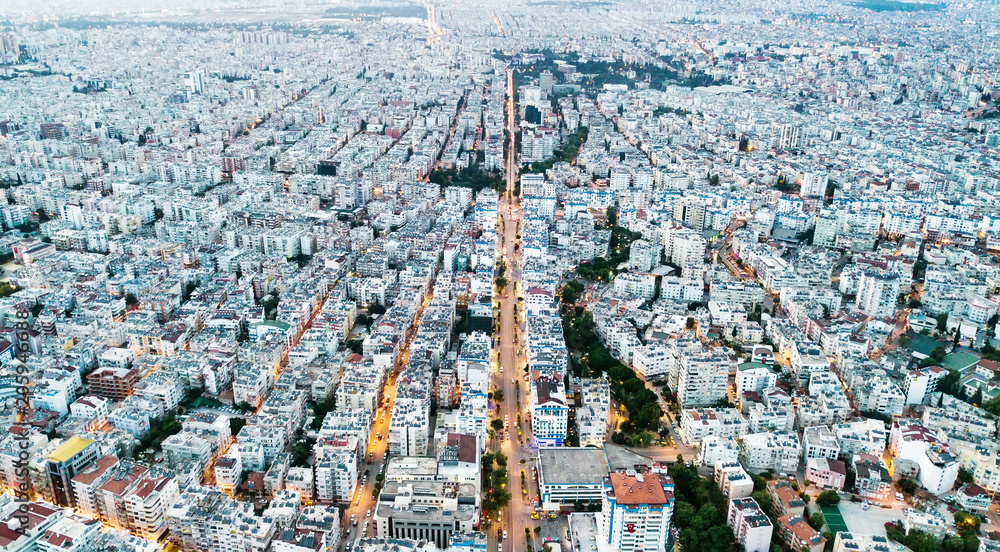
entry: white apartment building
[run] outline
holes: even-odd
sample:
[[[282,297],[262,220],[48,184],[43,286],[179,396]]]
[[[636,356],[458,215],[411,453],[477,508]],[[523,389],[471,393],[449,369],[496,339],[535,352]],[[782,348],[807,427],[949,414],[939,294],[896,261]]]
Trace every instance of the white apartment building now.
[[[742,404],[744,400],[744,395],[749,392],[754,392],[758,393],[764,390],[774,387],[777,381],[777,375],[771,367],[765,364],[759,363],[749,362],[738,365],[736,375],[736,397],[738,404]]]
[[[770,469],[780,473],[794,473],[800,463],[802,454],[802,447],[798,435],[792,432],[774,432],[756,433],[745,435],[741,443],[743,461],[749,471],[758,472]]]
[[[740,443],[735,439],[724,439],[713,436],[703,438],[698,458],[700,463],[709,467],[713,467],[721,463],[726,463],[739,462],[741,451]]]
[[[728,356],[721,352],[700,350],[696,352],[684,352],[679,359],[678,383],[676,391],[678,403],[682,409],[703,406],[710,406],[726,396],[728,379],[730,368],[730,361]]]
[[[769,551],[773,527],[768,517],[753,498],[745,497],[731,499],[727,519],[727,523],[732,529],[737,541],[746,552],[765,552]]]
[[[255,516],[253,504],[234,500],[217,489],[211,487],[189,486],[167,513],[170,540],[187,552],[230,552],[234,550],[242,550],[248,552],[266,552],[278,528],[274,518]]]
[[[837,459],[840,453],[840,447],[835,434],[830,428],[823,426],[808,427],[803,431],[804,459],[816,458]]]
[[[341,504],[350,502],[358,476],[359,462],[357,451],[347,448],[347,439],[332,438],[319,441],[314,448],[314,486],[317,500],[323,502],[337,503]]]
[[[614,291],[616,295],[623,297],[638,297],[647,300],[651,300],[655,295],[655,275],[648,273],[626,272],[615,276],[614,281]]]
[[[753,480],[738,461],[717,462],[714,469],[714,476],[717,483],[725,496],[731,500],[750,496],[753,492]]]
[[[651,473],[640,473],[629,471],[611,473],[604,479],[602,497],[602,509],[598,519],[598,538],[613,549],[623,552],[665,552],[673,509],[673,483],[668,476]]]
[[[531,408],[532,416],[531,421],[532,433],[539,446],[562,446],[566,438],[568,423],[568,406],[561,376],[551,380],[543,379],[536,380],[531,386]]]
[[[942,368],[934,366],[911,370],[903,380],[903,391],[906,396],[906,405],[923,404],[927,404],[931,396],[936,390],[937,383],[948,373]]]
[[[943,445],[938,436],[915,420],[899,419],[893,421],[888,444],[890,454],[896,458],[908,460],[919,465],[918,482],[932,494],[939,495],[951,489],[958,475],[959,462]]]
[[[857,302],[858,310],[875,318],[883,319],[892,317],[895,312],[897,298],[901,290],[901,278],[899,274],[894,272],[885,272],[874,269],[868,269],[860,275],[857,296]]]
[[[690,446],[699,446],[702,440],[709,435],[717,436],[721,438],[732,438],[739,439],[747,432],[748,422],[736,408],[698,408],[681,410],[680,429],[679,434],[683,441]]]
[[[636,372],[638,377],[646,381],[654,381],[667,378],[676,360],[669,346],[661,342],[651,342],[634,349],[632,356],[632,367]]]

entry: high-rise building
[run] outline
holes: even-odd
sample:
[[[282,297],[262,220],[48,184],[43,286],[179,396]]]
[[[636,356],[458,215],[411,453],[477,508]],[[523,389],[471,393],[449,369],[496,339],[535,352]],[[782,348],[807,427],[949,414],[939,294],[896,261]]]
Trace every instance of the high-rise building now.
[[[749,497],[731,499],[727,519],[727,523],[732,529],[738,543],[742,545],[745,552],[765,552],[769,550],[773,527],[769,519],[754,499]]]
[[[884,272],[874,269],[866,270],[860,277],[857,298],[857,305],[859,310],[875,318],[890,318],[895,312],[896,301],[900,291],[900,284],[901,278],[899,274],[894,272]]]
[[[672,218],[692,228],[697,232],[701,232],[705,226],[705,221],[706,211],[704,203],[696,199],[688,198],[684,198],[674,204]]]
[[[568,407],[566,399],[562,376],[557,373],[554,377],[541,379],[534,381],[530,389],[532,412],[531,424],[533,434],[539,445],[552,446],[561,446],[566,439],[568,423]]]
[[[199,70],[186,72],[184,77],[187,90],[189,94],[202,94],[204,91],[204,73]]]
[[[94,440],[74,436],[50,455],[47,464],[48,476],[53,498],[56,504],[67,507],[73,507],[76,503],[73,492],[72,479],[98,458],[99,447]]]
[[[603,479],[602,509],[598,519],[599,538],[613,548],[622,552],[666,552],[674,502],[674,483],[667,475],[648,473],[639,473],[633,470],[613,472]]]
[[[548,98],[552,94],[553,82],[553,75],[550,70],[546,70],[541,73],[539,79],[539,86],[542,92],[543,98],[544,99]]]
[[[803,175],[800,191],[800,196],[805,197],[824,197],[825,195],[829,177],[826,173],[812,172]]]
[[[704,406],[710,406],[726,396],[730,362],[728,355],[720,352],[700,350],[682,354],[679,359],[679,367],[678,380],[676,392],[678,403],[682,409]]]

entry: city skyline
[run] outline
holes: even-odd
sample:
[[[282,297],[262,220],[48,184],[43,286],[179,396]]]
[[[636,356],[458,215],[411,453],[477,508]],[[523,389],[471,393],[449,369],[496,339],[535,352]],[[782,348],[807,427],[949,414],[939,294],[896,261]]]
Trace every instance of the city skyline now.
[[[611,0],[329,2],[325,1],[0,2],[0,397],[0,545],[4,550],[254,552],[667,552],[1000,552],[999,488],[1000,322],[1000,18],[996,4],[894,0],[736,2]]]

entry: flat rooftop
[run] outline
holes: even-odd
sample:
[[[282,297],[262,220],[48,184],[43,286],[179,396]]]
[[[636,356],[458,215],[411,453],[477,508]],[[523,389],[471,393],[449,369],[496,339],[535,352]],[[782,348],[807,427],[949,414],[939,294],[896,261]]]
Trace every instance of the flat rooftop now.
[[[548,485],[573,484],[600,485],[609,472],[608,465],[604,450],[590,447],[540,447],[538,453],[539,475],[541,482]]]

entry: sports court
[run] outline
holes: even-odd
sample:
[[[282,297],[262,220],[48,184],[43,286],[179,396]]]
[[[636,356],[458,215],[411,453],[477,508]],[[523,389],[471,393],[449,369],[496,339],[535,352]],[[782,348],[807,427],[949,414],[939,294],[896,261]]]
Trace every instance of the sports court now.
[[[835,535],[839,532],[847,532],[848,528],[841,513],[837,505],[821,507],[824,517],[829,529],[828,530]]]

